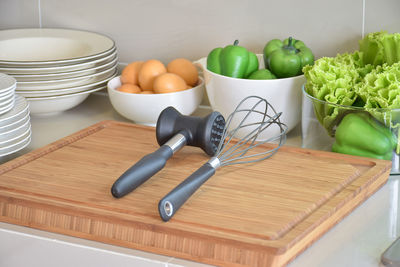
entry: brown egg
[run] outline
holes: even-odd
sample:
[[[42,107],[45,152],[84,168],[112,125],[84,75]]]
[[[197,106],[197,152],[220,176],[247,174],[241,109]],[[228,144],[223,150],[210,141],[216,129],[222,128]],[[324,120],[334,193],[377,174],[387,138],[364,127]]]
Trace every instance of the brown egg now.
[[[123,84],[122,86],[118,88],[119,91],[129,93],[141,93],[141,90],[139,86],[133,84],[127,83],[128,84]]]
[[[154,91],[146,90],[147,91],[142,91],[141,94],[154,94]]]
[[[190,61],[184,58],[177,58],[179,59],[175,59],[168,63],[167,67],[167,71],[171,73],[174,73],[182,77],[188,85],[193,86],[197,85],[198,79],[198,71],[195,65]]]
[[[123,84],[128,83],[138,85],[138,77],[139,71],[141,68],[144,62],[145,61],[136,61],[127,65],[122,71],[120,79]]]
[[[143,64],[139,72],[138,81],[139,79],[139,84],[143,91],[148,90],[152,90],[153,88],[153,83],[155,78],[161,74],[165,73],[167,72],[166,68],[162,62],[158,60],[152,59],[143,63]]]
[[[153,89],[155,93],[167,93],[179,91],[187,89],[187,85],[184,80],[184,79],[179,76],[179,75],[172,73],[164,73],[159,76],[154,80]]]

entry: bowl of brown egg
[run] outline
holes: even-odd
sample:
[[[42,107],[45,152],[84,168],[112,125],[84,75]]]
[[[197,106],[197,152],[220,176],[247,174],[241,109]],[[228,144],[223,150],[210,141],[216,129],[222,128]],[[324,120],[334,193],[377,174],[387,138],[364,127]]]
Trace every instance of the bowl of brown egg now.
[[[107,85],[109,98],[113,107],[119,114],[135,123],[154,126],[156,124],[159,114],[167,107],[172,106],[184,115],[190,115],[197,109],[202,100],[204,92],[204,80],[199,74],[197,67],[190,61],[184,58],[177,58],[165,64],[159,60],[155,59],[151,59],[146,61],[138,61],[132,62],[123,68],[121,75],[110,80]]]

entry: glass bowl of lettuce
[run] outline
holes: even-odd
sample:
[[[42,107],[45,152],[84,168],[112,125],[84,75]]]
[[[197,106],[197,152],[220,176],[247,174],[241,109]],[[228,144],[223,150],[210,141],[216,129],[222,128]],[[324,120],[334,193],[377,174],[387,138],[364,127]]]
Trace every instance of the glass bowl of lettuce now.
[[[329,150],[336,152],[377,158],[387,160],[392,160],[392,174],[400,174],[399,160],[400,146],[400,33],[390,34],[383,31],[367,34],[359,43],[360,49],[351,53],[339,54],[335,57],[322,57],[315,61],[314,65],[304,67],[303,71],[307,82],[303,86],[302,137],[302,146],[307,148]]]

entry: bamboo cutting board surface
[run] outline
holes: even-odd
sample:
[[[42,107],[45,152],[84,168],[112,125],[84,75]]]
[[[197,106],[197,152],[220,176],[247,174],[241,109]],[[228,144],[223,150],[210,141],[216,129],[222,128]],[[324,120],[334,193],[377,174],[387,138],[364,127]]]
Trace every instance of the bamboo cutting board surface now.
[[[133,192],[120,199],[113,198],[110,189],[114,181],[127,169],[142,157],[158,148],[154,128],[112,121],[104,121],[35,151],[0,166],[0,221],[7,222],[98,241],[221,266],[278,266],[286,264],[386,182],[390,172],[391,162],[284,146],[273,157],[258,163],[234,165],[220,168],[182,207],[169,222],[163,222],[158,215],[157,202],[183,180],[209,159],[199,148],[185,147],[169,160],[165,168]]]

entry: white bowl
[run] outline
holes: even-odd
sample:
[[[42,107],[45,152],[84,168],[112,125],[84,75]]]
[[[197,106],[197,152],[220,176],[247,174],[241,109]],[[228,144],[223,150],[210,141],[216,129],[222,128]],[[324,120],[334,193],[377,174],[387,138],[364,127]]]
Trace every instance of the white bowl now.
[[[264,98],[270,103],[277,112],[282,112],[280,119],[287,126],[289,131],[295,127],[300,122],[301,114],[302,85],[306,82],[304,75],[288,78],[268,80],[254,80],[233,78],[217,74],[207,70],[206,64],[207,58],[204,57],[196,62],[202,68],[205,81],[205,86],[212,109],[220,112],[226,119],[232,113],[241,100],[248,96],[254,95]],[[270,131],[260,134],[259,139],[266,139],[279,134],[279,129],[275,127],[274,131]],[[236,137],[241,138],[245,136],[250,131],[250,127],[246,130],[240,131]],[[260,68],[264,68],[263,56],[259,54],[257,56],[259,60]],[[255,116],[248,121],[256,122],[259,116]],[[233,125],[239,124],[233,121]]]
[[[19,82],[25,82],[44,81],[51,80],[68,79],[80,77],[89,75],[104,71],[104,70],[117,64],[118,59],[116,55],[115,58],[111,61],[101,65],[85,69],[67,72],[54,73],[40,74],[13,74],[12,77],[13,77]]]
[[[29,91],[46,90],[63,89],[71,87],[87,85],[105,79],[115,76],[117,64],[116,64],[100,72],[93,74],[73,78],[69,78],[54,80],[50,79],[50,80],[43,81],[21,82],[17,82],[17,91]]]
[[[5,73],[12,75],[18,74],[19,75],[39,75],[43,74],[43,75],[51,73],[63,73],[67,72],[74,71],[84,70],[89,68],[96,67],[114,60],[117,56],[117,52],[115,48],[110,55],[107,55],[98,59],[70,65],[61,65],[42,67],[37,67],[33,66],[27,67],[5,67],[0,65],[0,72]]]
[[[142,124],[154,126],[156,123],[160,113],[168,106],[172,106],[184,115],[190,115],[197,109],[202,99],[204,91],[204,83],[202,77],[199,77],[199,84],[193,88],[182,91],[162,94],[135,94],[118,91],[117,88],[121,86],[120,76],[111,79],[108,83],[108,92],[110,99],[112,105],[117,112],[126,118],[131,120],[139,124]]]
[[[82,62],[101,57],[108,54],[115,46],[114,41],[106,36],[91,32],[67,29],[35,28],[29,28],[27,29],[16,29],[4,30],[0,32],[0,51],[3,51],[0,55],[0,64],[20,66],[33,65],[33,66],[42,65],[48,65],[71,64]]]
[[[70,94],[77,93],[94,89],[101,87],[105,88],[108,81],[112,78],[116,76],[116,72],[114,75],[109,78],[107,78],[97,82],[81,86],[72,87],[59,89],[46,90],[28,91],[21,91],[17,90],[16,92],[20,95],[28,98],[37,97],[44,97],[55,96],[66,95]]]
[[[35,115],[54,115],[73,108],[81,103],[93,92],[105,89],[105,86],[94,89],[78,93],[71,94],[58,96],[42,97],[33,97],[31,98],[25,97],[29,104],[30,114]]]

